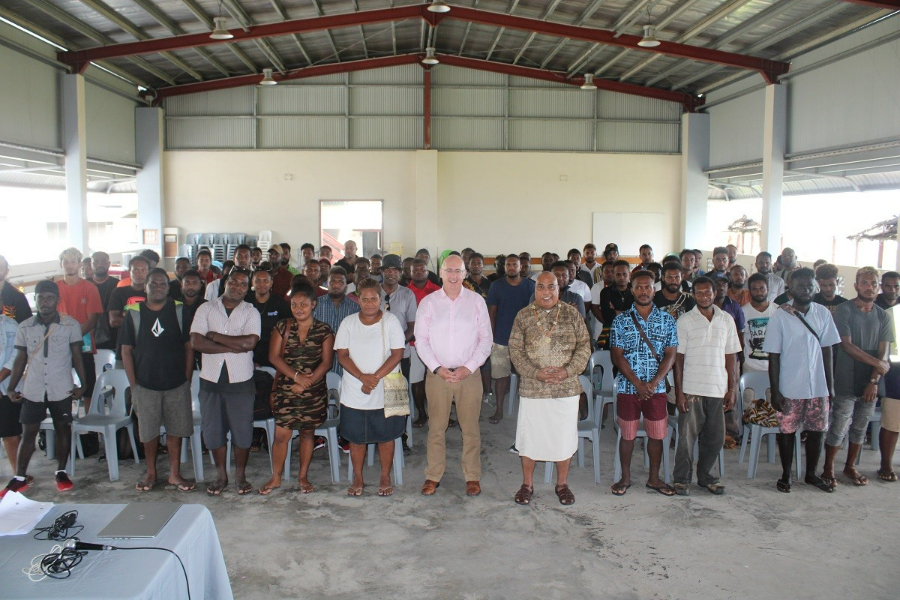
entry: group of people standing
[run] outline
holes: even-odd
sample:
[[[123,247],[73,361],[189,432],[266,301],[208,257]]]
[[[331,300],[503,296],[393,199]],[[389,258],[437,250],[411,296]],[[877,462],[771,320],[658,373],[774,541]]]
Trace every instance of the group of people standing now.
[[[291,266],[289,244],[271,246],[266,262],[257,250],[241,244],[219,279],[208,251],[200,250],[196,265],[178,258],[173,280],[150,251],[134,257],[123,282],[109,275],[109,257],[100,251],[91,257],[89,278],[82,278],[82,256],[73,248],[60,254],[63,279],[39,282],[35,290],[38,313],[34,318],[23,296],[4,280],[0,387],[5,385],[0,430],[16,473],[6,490],[24,491],[31,483],[26,471],[40,423],[50,412],[58,438],[56,483],[60,491],[73,487],[66,474],[73,401],[85,396],[86,411],[95,379],[93,355],[98,347],[113,349],[129,381],[148,469],[135,488],[146,492],[156,485],[160,427],[166,428],[170,486],[189,492],[196,484],[180,475],[180,439],[193,433],[191,382],[198,371],[203,440],[214,456],[217,474],[205,491],[218,496],[229,484],[226,455],[228,437],[235,451],[237,493],[254,492],[245,474],[261,402],[275,421],[271,478],[256,491],[266,496],[283,485],[285,458],[296,430],[299,436],[299,483],[302,494],[315,491],[307,475],[318,430],[329,416],[328,373],[340,376],[340,428],[354,467],[348,495],[362,495],[366,446],[377,444],[381,466],[377,495],[390,496],[394,444],[401,441],[409,415],[386,402],[410,381],[416,411],[414,426],[428,425],[424,495],[435,495],[446,470],[446,429],[458,425],[462,434],[461,466],[467,496],[481,494],[480,418],[483,405],[495,405],[489,423],[500,423],[513,372],[517,375],[520,401],[514,449],[521,457],[523,481],[513,500],[522,505],[532,503],[535,462],[554,461],[557,470],[556,495],[563,506],[576,501],[566,477],[585,409],[581,376],[595,348],[609,349],[616,372],[616,424],[621,434],[622,477],[611,492],[623,496],[632,485],[630,464],[637,434],[643,426],[651,465],[646,486],[666,496],[688,494],[696,461],[697,483],[716,496],[726,491],[711,469],[723,446],[742,370],[769,371],[771,405],[780,412],[779,446],[785,470],[777,489],[790,492],[794,436],[804,432],[807,460],[805,483],[833,492],[835,455],[849,429],[850,445],[844,475],[858,486],[867,482],[854,465],[876,399],[882,399],[882,481],[896,481],[890,461],[900,427],[900,402],[888,357],[894,322],[876,300],[896,306],[899,275],[885,273],[878,296],[877,271],[861,268],[856,277],[857,299],[836,303],[833,266],[824,264],[814,273],[781,256],[785,280],[771,272],[771,255],[760,253],[750,278],[727,247],[715,249],[710,274],[698,270],[695,251],[685,250],[656,264],[649,244],[641,247],[638,267],[620,258],[615,243],[605,247],[600,264],[593,244],[569,252],[565,261],[549,252],[542,255],[542,271],[533,274],[528,253],[497,256],[495,274],[484,276],[484,257],[471,249],[445,253],[435,274],[425,248],[407,262],[397,255],[357,257],[355,243],[347,242],[343,258],[332,268],[329,252],[302,245],[302,271]],[[670,416],[676,415],[678,430],[673,487],[658,473]],[[815,475],[825,430],[825,467],[821,476]],[[0,259],[0,279],[5,280],[8,266]],[[73,367],[82,385],[69,384]]]

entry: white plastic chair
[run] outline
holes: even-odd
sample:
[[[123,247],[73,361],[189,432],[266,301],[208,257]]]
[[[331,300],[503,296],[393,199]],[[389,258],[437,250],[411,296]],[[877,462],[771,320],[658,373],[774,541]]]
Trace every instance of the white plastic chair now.
[[[95,369],[96,373],[101,373],[115,368],[116,358],[115,351],[108,349],[98,349],[94,357]]]
[[[750,439],[750,456],[747,475],[747,479],[755,479],[758,466],[762,438],[768,436],[767,445],[767,458],[769,463],[775,463],[776,434],[780,433],[780,427],[764,427],[760,425],[744,423],[741,447],[739,458],[739,464],[743,463],[748,441]],[[747,372],[742,375],[739,384],[739,395],[741,403],[741,420],[743,417],[743,404],[745,391],[752,390],[757,398],[769,398],[769,379],[768,372]],[[795,462],[796,476],[798,480],[802,477],[801,457],[802,447],[799,432],[795,437]]]
[[[186,454],[188,445],[190,445],[194,470],[195,481],[203,481],[204,477],[202,445],[202,420],[199,401],[200,372],[195,370],[192,375],[191,386],[192,409],[193,423],[193,432],[189,439],[183,439],[182,444],[182,449],[181,462],[186,462],[187,457]]]
[[[515,403],[518,397],[518,383],[519,379],[517,374],[513,372],[510,376],[508,398],[506,406],[506,415],[509,416],[513,415]]]
[[[79,432],[96,432],[104,435],[106,458],[108,464],[110,480],[116,482],[119,478],[116,433],[120,428],[127,427],[136,465],[140,462],[138,456],[138,451],[134,436],[131,408],[126,401],[126,390],[130,387],[125,370],[114,369],[100,374],[96,383],[89,413],[72,422],[72,456],[76,451],[76,442]],[[74,460],[70,472],[74,477]]]
[[[332,479],[332,483],[340,483],[340,458],[341,452],[338,442],[338,435],[337,431],[340,420],[340,394],[342,377],[336,373],[329,371],[326,375],[326,384],[328,388],[328,417],[321,427],[315,430],[314,435],[326,437]],[[288,449],[285,459],[283,477],[288,478],[290,474],[290,468],[293,440],[300,435],[295,430],[288,444]]]
[[[613,371],[613,367],[610,350],[598,350],[593,353],[589,362],[589,366],[591,369],[591,379],[593,389],[598,390],[595,368],[600,366],[601,372],[599,391],[599,395],[602,401],[600,405],[602,414],[602,408],[607,404],[615,404],[615,385]]]
[[[585,440],[591,441],[592,445],[593,466],[595,483],[600,484],[600,457],[599,440],[601,405],[601,399],[593,393],[593,389],[591,379],[582,374],[579,379],[588,401],[588,417],[578,422],[578,437],[577,466],[583,469],[585,451],[584,444]],[[544,481],[548,484],[552,482],[553,473],[556,463],[548,461],[545,465]]]

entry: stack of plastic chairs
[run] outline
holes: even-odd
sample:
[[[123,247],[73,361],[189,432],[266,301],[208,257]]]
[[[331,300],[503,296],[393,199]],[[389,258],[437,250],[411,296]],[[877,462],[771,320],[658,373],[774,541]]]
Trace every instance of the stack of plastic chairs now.
[[[261,249],[264,253],[268,251],[269,248],[272,244],[272,232],[268,230],[264,231],[260,231],[258,239],[256,246]]]

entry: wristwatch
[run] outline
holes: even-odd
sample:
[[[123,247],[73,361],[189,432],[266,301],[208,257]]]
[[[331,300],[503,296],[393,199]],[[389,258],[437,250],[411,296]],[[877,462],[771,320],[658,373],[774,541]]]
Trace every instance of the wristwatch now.
[[[440,366],[438,366],[432,371],[436,376],[440,368]]]
[[[876,378],[872,377],[874,378],[870,378],[869,383],[873,384],[877,384],[879,380],[880,379]]]

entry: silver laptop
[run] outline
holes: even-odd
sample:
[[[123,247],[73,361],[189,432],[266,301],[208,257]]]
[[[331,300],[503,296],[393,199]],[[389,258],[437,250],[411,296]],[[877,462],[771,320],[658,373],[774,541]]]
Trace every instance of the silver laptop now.
[[[158,534],[182,505],[181,503],[157,502],[137,502],[128,504],[110,523],[99,532],[97,538],[153,538]]]

